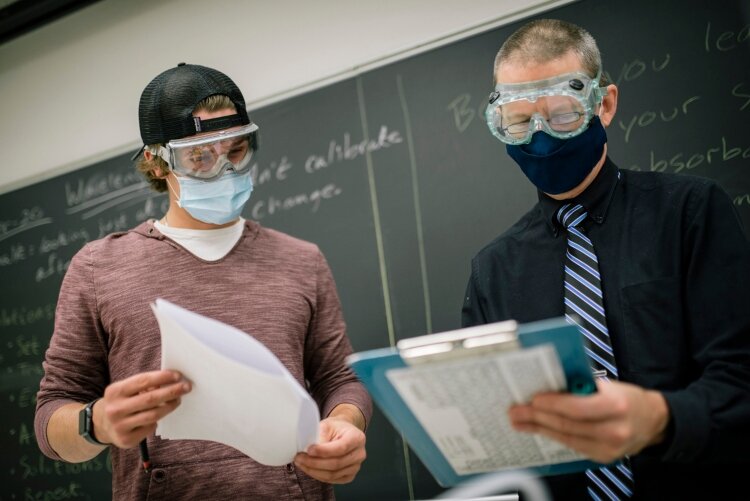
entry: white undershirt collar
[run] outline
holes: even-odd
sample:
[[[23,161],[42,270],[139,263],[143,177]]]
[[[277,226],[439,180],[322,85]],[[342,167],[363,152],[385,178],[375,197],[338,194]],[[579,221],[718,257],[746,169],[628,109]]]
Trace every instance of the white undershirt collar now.
[[[159,232],[173,240],[197,257],[207,261],[216,261],[227,255],[241,238],[245,222],[244,218],[240,217],[236,223],[228,227],[216,229],[194,229],[170,227],[160,221],[154,221],[154,225]]]

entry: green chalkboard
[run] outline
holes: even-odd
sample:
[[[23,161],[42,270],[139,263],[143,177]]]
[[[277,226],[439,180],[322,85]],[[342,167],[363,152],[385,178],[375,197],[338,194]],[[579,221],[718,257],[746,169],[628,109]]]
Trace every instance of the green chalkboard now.
[[[492,60],[501,43],[520,22],[462,40],[250,113],[261,129],[262,147],[253,166],[256,188],[244,214],[265,225],[317,243],[325,253],[335,275],[353,345],[357,351],[390,345],[401,338],[457,327],[471,256],[533,206],[537,194],[486,128],[481,116],[492,85]],[[714,178],[728,191],[746,228],[750,227],[750,4],[745,0],[721,2],[698,1],[622,1],[582,0],[544,14],[576,22],[590,30],[600,43],[606,73],[620,88],[619,109],[608,134],[610,155],[621,168],[683,173]],[[106,454],[84,465],[57,464],[40,455],[33,433],[33,414],[44,352],[51,334],[58,288],[71,257],[85,242],[164,214],[166,197],[151,192],[124,155],[0,196],[0,410],[0,499],[107,499],[110,495],[109,463]],[[354,484],[336,488],[339,500],[426,499],[441,490],[381,414],[376,412],[368,434],[368,459]]]

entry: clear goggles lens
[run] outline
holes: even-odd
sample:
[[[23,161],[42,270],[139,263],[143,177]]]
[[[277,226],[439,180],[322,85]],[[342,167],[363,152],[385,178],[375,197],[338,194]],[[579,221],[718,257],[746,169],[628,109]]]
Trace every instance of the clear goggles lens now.
[[[535,132],[543,131],[554,137],[565,139],[576,136],[586,129],[606,91],[598,86],[599,75],[593,79],[585,74],[577,72],[562,75],[549,79],[513,84],[498,84],[490,97],[490,101],[485,112],[486,121],[492,134],[504,143],[514,145],[528,143]]]
[[[217,179],[229,169],[239,173],[247,171],[250,167],[250,159],[255,148],[255,133],[258,129],[257,125],[251,123],[240,128],[225,130],[209,134],[170,141],[166,147],[161,147],[157,154],[166,160],[172,170],[179,174],[203,180],[212,180]]]

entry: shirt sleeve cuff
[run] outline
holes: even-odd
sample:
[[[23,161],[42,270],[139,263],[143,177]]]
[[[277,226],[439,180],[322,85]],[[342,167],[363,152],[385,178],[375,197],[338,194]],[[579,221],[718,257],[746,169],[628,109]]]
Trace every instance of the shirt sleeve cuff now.
[[[65,461],[50,445],[47,435],[47,431],[50,419],[56,411],[65,405],[78,402],[74,400],[66,399],[57,399],[45,403],[37,408],[34,421],[35,427],[35,435],[39,446],[42,452],[48,457],[54,460]]]
[[[344,403],[353,405],[359,409],[363,416],[365,423],[365,430],[367,429],[372,413],[372,401],[364,390],[360,383],[349,383],[339,388],[327,398],[321,409],[321,415],[325,418],[329,416],[336,406]]]
[[[670,411],[670,421],[664,443],[664,448],[658,448],[664,451],[661,457],[663,461],[684,463],[695,461],[708,444],[711,426],[710,419],[704,407],[694,396],[684,391],[680,392],[662,392]]]

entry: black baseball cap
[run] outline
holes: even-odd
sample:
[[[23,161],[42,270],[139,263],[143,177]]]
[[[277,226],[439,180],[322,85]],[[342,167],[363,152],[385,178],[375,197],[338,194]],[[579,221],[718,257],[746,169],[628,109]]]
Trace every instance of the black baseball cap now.
[[[166,70],[154,78],[142,92],[139,105],[139,122],[140,132],[144,145],[157,144],[164,144],[171,140],[183,138],[201,132],[224,129],[230,127],[250,123],[242,93],[234,82],[222,72],[203,66],[183,63],[179,63],[176,67]],[[203,121],[192,115],[195,108],[202,100],[213,95],[226,95],[236,107],[237,114]],[[134,160],[142,153],[142,148],[132,156]]]

